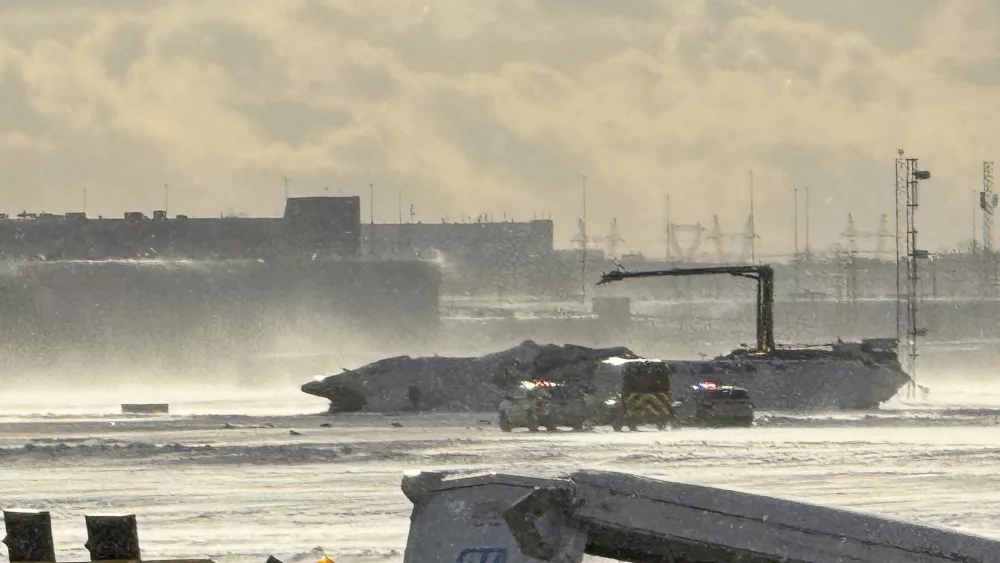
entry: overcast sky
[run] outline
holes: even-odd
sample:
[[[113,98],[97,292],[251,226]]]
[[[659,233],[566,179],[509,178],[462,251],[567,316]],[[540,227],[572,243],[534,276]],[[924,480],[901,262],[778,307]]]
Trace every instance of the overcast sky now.
[[[875,231],[881,213],[893,214],[894,157],[901,147],[934,173],[923,189],[918,219],[924,245],[933,249],[971,238],[974,189],[980,188],[982,161],[1000,157],[1000,4],[994,0],[342,0],[139,1],[135,0],[4,0],[0,5],[0,209],[62,212],[81,209],[85,188],[89,213],[119,216],[125,211],[162,208],[166,183],[170,184],[170,214],[279,213],[283,203],[282,176],[289,177],[291,195],[361,195],[367,220],[369,183],[375,183],[375,221],[396,221],[398,191],[423,222],[489,213],[519,219],[552,215],[559,245],[569,245],[581,207],[581,174],[587,174],[590,231],[602,236],[615,216],[627,247],[662,255],[664,197],[669,194],[673,221],[707,225],[716,213],[727,231],[741,230],[748,210],[748,170],[754,170],[756,215],[762,253],[785,253],[792,248],[792,188],[811,187],[811,239],[815,246],[834,244],[853,210],[859,229]]]

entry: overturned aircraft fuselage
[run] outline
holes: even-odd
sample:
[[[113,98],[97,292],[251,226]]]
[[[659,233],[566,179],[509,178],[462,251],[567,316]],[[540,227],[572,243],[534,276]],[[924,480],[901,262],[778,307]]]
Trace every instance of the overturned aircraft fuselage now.
[[[541,345],[527,341],[511,349],[478,357],[399,357],[386,359],[303,385],[302,392],[329,399],[331,412],[471,411],[482,412],[495,411],[509,390],[517,387],[520,381],[541,379],[562,383],[578,383],[596,392],[612,392],[621,385],[622,373],[609,361],[617,358],[638,359],[628,348],[591,348],[569,345]],[[859,342],[836,343],[827,349],[780,349],[761,354],[743,350],[708,360],[650,360],[668,365],[675,398],[683,398],[684,391],[704,380],[746,388],[758,410],[810,410],[871,409],[892,398],[910,379],[900,366],[894,350],[879,339]]]
[[[530,340],[510,349],[477,357],[398,357],[386,359],[302,385],[303,392],[330,400],[330,412],[388,412],[441,410],[483,412],[496,410],[508,390],[517,387],[522,380],[541,379],[567,383],[592,381],[603,359],[615,357],[637,357],[624,347],[599,349],[570,345],[538,345]]]

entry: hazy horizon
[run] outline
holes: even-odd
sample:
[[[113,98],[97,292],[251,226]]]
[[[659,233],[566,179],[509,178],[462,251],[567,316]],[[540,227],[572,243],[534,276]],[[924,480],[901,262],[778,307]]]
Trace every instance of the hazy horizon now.
[[[162,209],[165,183],[170,185],[170,212],[204,217],[233,212],[270,216],[281,212],[286,176],[290,195],[360,195],[367,220],[370,184],[375,184],[375,221],[396,222],[399,192],[421,222],[458,221],[484,213],[521,220],[550,215],[556,222],[556,246],[569,246],[581,211],[581,174],[587,174],[589,232],[602,237],[617,216],[624,249],[662,254],[664,196],[670,196],[672,221],[710,226],[715,213],[727,232],[741,231],[748,211],[747,171],[754,170],[758,253],[788,253],[792,247],[792,188],[811,187],[811,241],[816,249],[834,244],[852,211],[859,230],[875,232],[881,213],[893,214],[893,160],[901,147],[934,174],[924,185],[918,218],[924,247],[935,249],[968,241],[982,161],[1000,157],[1000,131],[994,126],[1000,70],[999,4],[982,0],[782,1],[744,0],[603,3],[590,0],[405,1],[165,2],[7,1],[0,7],[0,157],[6,175],[0,211],[80,211],[86,189],[89,215],[121,216],[124,211]]]

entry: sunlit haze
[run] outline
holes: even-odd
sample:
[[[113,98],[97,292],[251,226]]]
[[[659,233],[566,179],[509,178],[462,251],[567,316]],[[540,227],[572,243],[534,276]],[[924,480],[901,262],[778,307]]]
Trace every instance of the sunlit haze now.
[[[792,189],[810,187],[812,236],[815,246],[833,245],[852,211],[861,230],[875,231],[881,213],[893,214],[893,160],[901,147],[934,173],[923,189],[923,240],[933,249],[967,240],[982,161],[998,157],[997,98],[1000,5],[988,0],[841,0],[718,0],[602,2],[588,0],[244,1],[172,2],[9,0],[0,7],[0,165],[4,169],[3,211],[73,211],[82,208],[85,188],[90,215],[161,208],[168,183],[171,212],[217,217],[221,211],[273,216],[281,211],[286,176],[292,195],[361,195],[367,208],[370,183],[375,185],[375,221],[397,221],[401,191],[405,216],[431,223],[488,214],[519,219],[552,215],[558,246],[569,246],[581,208],[581,174],[587,174],[590,232],[602,235],[616,216],[628,249],[662,254],[664,196],[670,195],[672,221],[708,224],[717,213],[725,231],[741,231],[748,212],[748,170],[754,170],[757,228],[765,254],[791,251]]]

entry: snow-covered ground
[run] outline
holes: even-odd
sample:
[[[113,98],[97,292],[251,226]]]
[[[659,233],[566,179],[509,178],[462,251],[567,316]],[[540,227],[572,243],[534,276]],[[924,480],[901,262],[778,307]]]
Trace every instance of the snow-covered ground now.
[[[60,560],[86,560],[84,514],[137,514],[145,557],[210,557],[223,562],[262,562],[271,553],[289,562],[315,560],[314,547],[320,547],[337,562],[402,560],[411,506],[398,487],[405,469],[538,470],[560,471],[584,467],[631,472],[666,479],[719,486],[880,512],[1000,537],[1000,395],[990,380],[948,377],[926,382],[933,391],[920,403],[894,402],[878,412],[798,415],[760,412],[758,427],[743,429],[690,429],[616,434],[602,427],[592,432],[546,434],[500,433],[489,414],[363,415],[323,416],[326,402],[294,389],[234,390],[223,387],[66,389],[0,393],[0,507],[51,510]],[[170,416],[121,416],[122,402],[170,402]]]

